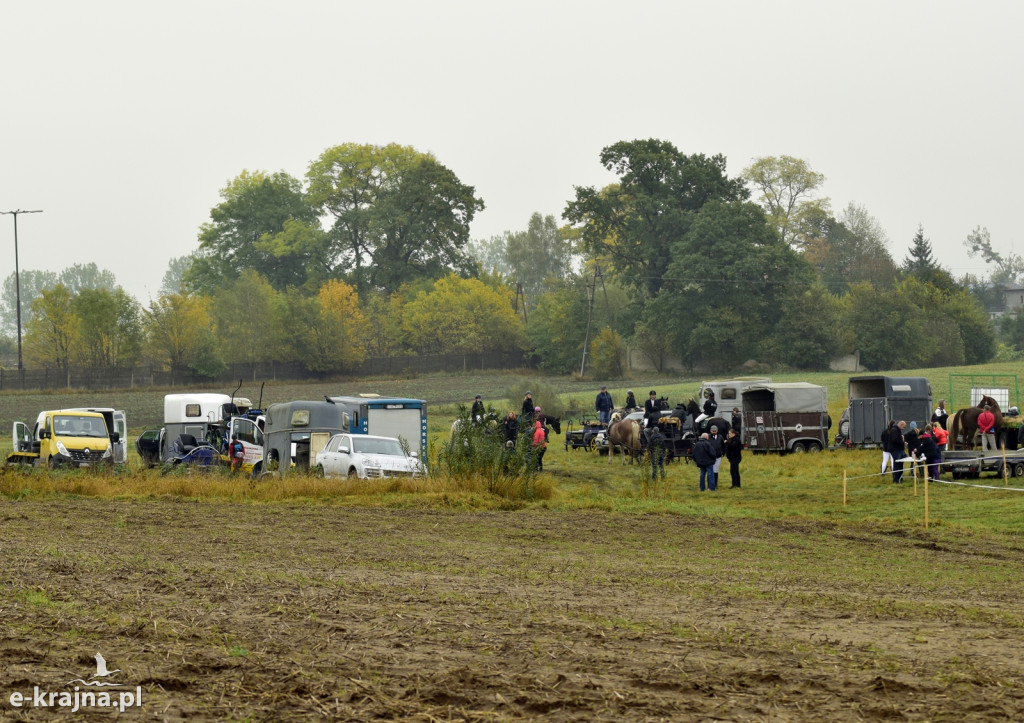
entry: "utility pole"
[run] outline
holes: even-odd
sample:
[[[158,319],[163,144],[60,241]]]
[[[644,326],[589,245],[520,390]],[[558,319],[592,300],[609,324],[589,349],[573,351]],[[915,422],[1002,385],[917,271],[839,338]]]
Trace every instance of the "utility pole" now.
[[[23,213],[41,213],[43,210],[27,210],[19,210],[0,212],[0,214],[12,215],[14,219],[14,237],[15,259],[16,281],[16,308],[18,343],[18,367],[19,371],[23,370],[22,339],[21,307],[20,294],[20,276],[18,251],[17,215]]]
[[[586,285],[588,297],[588,316],[581,362],[580,377],[584,374],[592,317],[593,306],[596,295],[596,288],[599,278],[605,298],[606,310],[608,306],[607,294],[599,264],[595,259],[595,267],[592,285]]]

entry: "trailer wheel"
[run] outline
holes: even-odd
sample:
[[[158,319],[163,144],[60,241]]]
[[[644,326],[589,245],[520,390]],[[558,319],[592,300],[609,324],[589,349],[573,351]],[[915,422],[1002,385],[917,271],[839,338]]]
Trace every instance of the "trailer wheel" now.
[[[1012,471],[1013,472],[1012,476],[1017,477],[1024,477],[1024,461],[1019,461],[1013,464]]]
[[[801,442],[797,442],[793,444],[791,449],[792,453],[799,454],[805,453],[807,451],[807,447],[805,443]]]
[[[814,441],[808,443],[807,448],[809,453],[819,453],[822,449],[822,445],[818,442],[812,442]]]

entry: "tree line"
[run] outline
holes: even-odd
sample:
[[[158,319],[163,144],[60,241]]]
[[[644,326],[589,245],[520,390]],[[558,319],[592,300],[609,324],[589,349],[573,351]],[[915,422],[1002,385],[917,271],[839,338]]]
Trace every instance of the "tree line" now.
[[[579,186],[561,211],[562,225],[551,215],[533,214],[524,229],[473,241],[468,228],[484,201],[436,158],[407,146],[347,144],[328,149],[310,164],[304,180],[282,173],[244,172],[227,184],[198,235],[198,250],[170,262],[159,297],[144,307],[117,285],[113,275],[90,264],[56,272],[21,272],[26,364],[60,368],[77,365],[118,367],[143,361],[215,376],[230,362],[298,361],[314,372],[342,372],[372,355],[528,350],[552,373],[569,373],[584,364],[598,376],[619,376],[627,347],[662,370],[674,359],[691,369],[732,370],[749,360],[797,369],[824,369],[836,355],[859,351],[862,363],[874,370],[979,363],[1024,350],[1024,321],[1010,314],[996,327],[985,310],[1003,284],[1019,283],[1024,265],[1014,254],[1000,255],[980,226],[965,242],[965,249],[995,267],[990,278],[954,277],[936,263],[922,227],[918,229],[901,264],[894,261],[885,232],[866,209],[851,203],[837,215],[819,192],[825,179],[802,160],[786,156],[757,158],[737,177],[728,177],[723,155],[686,154],[662,139],[622,141],[602,149],[598,160],[617,180],[602,188]],[[14,331],[13,274],[3,286],[5,344],[9,350]]]

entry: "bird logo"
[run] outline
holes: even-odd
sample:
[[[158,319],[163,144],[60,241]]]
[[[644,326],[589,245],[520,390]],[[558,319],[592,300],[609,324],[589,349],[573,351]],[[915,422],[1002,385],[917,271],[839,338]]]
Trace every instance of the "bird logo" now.
[[[119,687],[123,684],[99,680],[105,678],[122,671],[120,669],[108,670],[106,661],[102,655],[97,652],[94,656],[96,660],[96,673],[87,681],[81,678],[70,681],[68,685],[75,683],[81,683],[87,686],[108,687],[106,686]]]

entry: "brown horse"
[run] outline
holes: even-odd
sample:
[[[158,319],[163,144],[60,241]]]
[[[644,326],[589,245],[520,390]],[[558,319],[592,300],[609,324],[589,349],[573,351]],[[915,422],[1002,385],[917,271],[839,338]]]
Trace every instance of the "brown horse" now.
[[[1002,417],[1001,410],[996,400],[988,396],[983,396],[976,407],[959,409],[953,416],[949,431],[950,439],[953,449],[961,448],[974,449],[974,438],[978,431],[977,419],[986,405],[990,407],[991,412],[995,418],[995,428],[997,437],[1002,424]]]
[[[642,454],[641,425],[636,420],[618,419],[609,424],[606,434],[609,452],[609,462],[610,464],[614,453],[615,444],[622,446],[624,455],[629,454],[631,464],[637,455]]]

